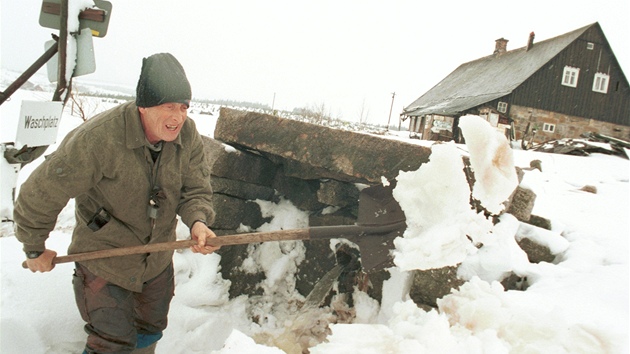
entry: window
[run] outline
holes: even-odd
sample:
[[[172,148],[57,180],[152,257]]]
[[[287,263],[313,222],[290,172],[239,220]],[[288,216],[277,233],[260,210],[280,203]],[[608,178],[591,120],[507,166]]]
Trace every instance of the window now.
[[[508,104],[505,102],[498,102],[498,105],[497,110],[502,113],[506,113],[507,111]]]
[[[587,50],[593,50],[594,48],[594,43],[590,42],[587,42]]]
[[[609,79],[609,75],[602,73],[596,73],[594,77],[593,87],[592,90],[596,92],[605,93],[603,94],[607,93]]]
[[[543,132],[547,132],[552,133],[555,131],[555,124],[544,123],[543,126]]]
[[[571,87],[577,87],[577,83],[580,69],[568,66],[565,66],[564,71],[563,77],[562,84],[563,85]]]

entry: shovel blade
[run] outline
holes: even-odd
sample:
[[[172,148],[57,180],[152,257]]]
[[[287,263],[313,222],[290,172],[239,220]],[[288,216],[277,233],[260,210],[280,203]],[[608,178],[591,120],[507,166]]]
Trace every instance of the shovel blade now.
[[[352,239],[359,247],[361,255],[361,262],[363,267],[366,272],[371,272],[376,271],[394,266],[392,252],[394,248],[394,238],[402,236],[407,227],[405,214],[399,204],[393,196],[392,192],[396,185],[395,179],[388,186],[378,185],[373,186],[363,189],[360,194],[357,224],[362,226],[380,228],[386,227],[388,230],[381,233],[368,233],[360,235]]]
[[[365,188],[360,193],[358,211],[357,224],[364,226],[372,226],[396,224],[406,220],[403,210],[393,196],[392,192],[396,185],[395,179],[388,186],[378,185]]]

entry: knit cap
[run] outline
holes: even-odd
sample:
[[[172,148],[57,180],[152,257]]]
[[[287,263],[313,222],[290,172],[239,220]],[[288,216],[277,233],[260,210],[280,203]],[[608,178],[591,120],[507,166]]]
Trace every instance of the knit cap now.
[[[151,107],[171,102],[183,103],[189,106],[192,95],[191,91],[191,87],[184,70],[182,66],[176,58],[169,53],[158,53],[143,59],[141,72],[136,91],[136,105],[139,107]]]

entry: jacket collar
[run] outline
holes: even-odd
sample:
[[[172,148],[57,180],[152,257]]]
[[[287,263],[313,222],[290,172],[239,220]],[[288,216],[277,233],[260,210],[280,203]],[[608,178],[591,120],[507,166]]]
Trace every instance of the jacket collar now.
[[[125,139],[127,148],[132,149],[138,148],[150,144],[146,138],[142,124],[139,111],[133,100],[124,104],[123,113],[123,117],[125,121]],[[172,143],[179,145],[181,145],[181,133]]]

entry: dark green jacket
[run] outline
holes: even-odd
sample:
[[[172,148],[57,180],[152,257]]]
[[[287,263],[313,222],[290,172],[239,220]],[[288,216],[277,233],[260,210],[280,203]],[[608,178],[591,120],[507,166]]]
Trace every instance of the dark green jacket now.
[[[68,134],[55,152],[48,156],[23,184],[16,202],[14,216],[17,237],[24,245],[24,251],[43,251],[49,234],[54,228],[58,215],[71,198],[75,198],[76,224],[68,254],[162,242],[174,241],[178,213],[187,227],[200,218],[210,224],[214,219],[211,198],[210,171],[205,161],[202,141],[192,120],[186,119],[178,138],[172,142],[164,143],[158,165],[152,161],[138,111],[134,102],[129,102],[97,115]],[[129,290],[140,291],[143,283],[161,273],[172,261],[172,251],[87,261],[82,263],[93,273]],[[164,192],[154,229],[147,212],[152,185],[152,174],[157,174],[156,183]],[[101,206],[112,215],[111,220],[97,232],[87,227],[87,222]]]

